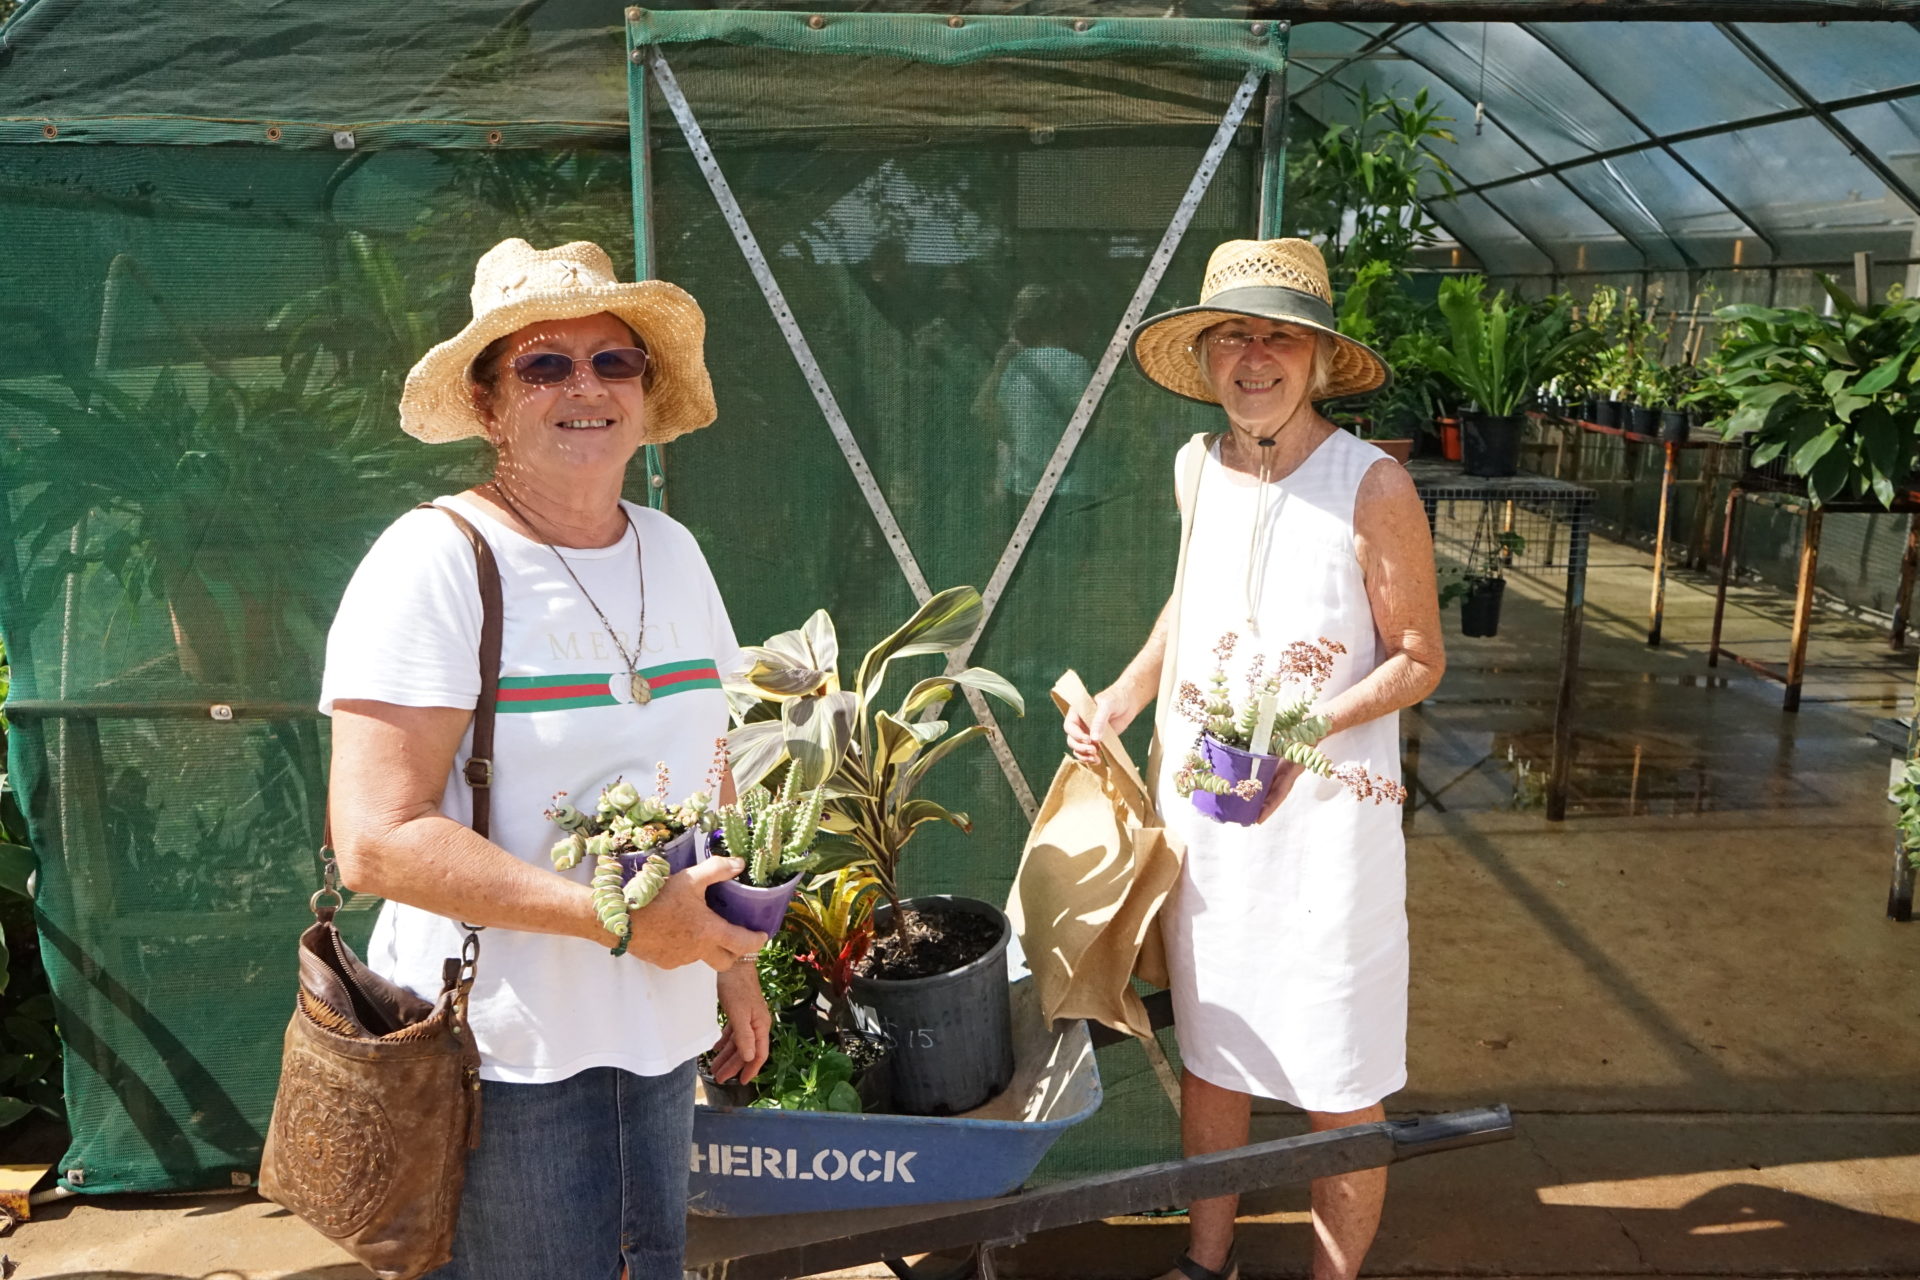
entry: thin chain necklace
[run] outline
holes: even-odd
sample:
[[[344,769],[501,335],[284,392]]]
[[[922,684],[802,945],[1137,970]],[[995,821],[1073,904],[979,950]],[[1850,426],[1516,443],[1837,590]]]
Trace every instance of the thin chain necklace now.
[[[624,505],[620,506],[621,514],[634,538],[640,587],[640,617],[634,652],[629,654],[605,613],[591,595],[566,558],[553,543],[541,536],[537,528],[508,495],[504,485],[496,479],[488,485],[504,504],[555,557],[597,615],[614,647],[627,666],[628,683],[633,705],[642,707],[652,700],[653,694],[650,682],[639,670],[639,658],[643,651],[646,620],[646,591],[643,548],[640,537]]]
[[[1260,634],[1258,616],[1272,540],[1265,536],[1269,522],[1277,519],[1279,510],[1287,503],[1288,491],[1281,486],[1277,501],[1270,506],[1272,484],[1270,479],[1276,443],[1275,437],[1254,437],[1260,456],[1259,487],[1255,500],[1255,514],[1250,528],[1244,594],[1246,609],[1245,625],[1255,638]]]

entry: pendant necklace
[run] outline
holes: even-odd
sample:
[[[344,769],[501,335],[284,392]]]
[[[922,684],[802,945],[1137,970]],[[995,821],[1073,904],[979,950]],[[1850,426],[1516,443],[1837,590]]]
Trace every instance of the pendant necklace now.
[[[1263,591],[1266,567],[1271,550],[1271,538],[1266,537],[1268,524],[1276,519],[1287,498],[1287,491],[1282,487],[1277,503],[1269,507],[1271,466],[1276,442],[1272,437],[1256,438],[1260,453],[1260,481],[1249,539],[1244,597],[1246,608],[1246,624],[1253,637],[1259,637],[1258,608]]]
[[[652,700],[653,694],[650,682],[640,671],[639,659],[643,651],[646,616],[646,591],[643,550],[640,536],[623,504],[620,508],[621,514],[634,538],[640,588],[640,618],[634,651],[629,654],[605,613],[587,590],[565,557],[554,544],[539,535],[538,530],[507,494],[503,484],[495,479],[488,485],[505,505],[553,554],[598,617],[612,644],[627,667],[628,686],[633,706],[644,706]]]

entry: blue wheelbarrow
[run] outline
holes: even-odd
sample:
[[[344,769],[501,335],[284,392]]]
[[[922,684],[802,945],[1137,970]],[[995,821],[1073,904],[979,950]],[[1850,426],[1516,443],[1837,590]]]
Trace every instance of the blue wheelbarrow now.
[[[1024,1189],[1024,1183],[1060,1134],[1098,1109],[1102,1096],[1094,1049],[1125,1037],[1079,1021],[1045,1025],[1029,978],[1011,984],[1016,1074],[1007,1091],[974,1112],[948,1117],[787,1112],[703,1105],[696,1111],[687,1267],[712,1280],[782,1280],[884,1261],[899,1277],[921,1276],[930,1265],[943,1265],[942,1280],[993,1276],[992,1251],[1042,1231],[1213,1197],[1292,1184],[1512,1137],[1512,1119],[1505,1106],[1352,1126],[1202,1156],[1135,1167]],[[905,1257],[967,1249],[966,1264],[907,1264]],[[1164,991],[1146,1001],[1156,1027],[1172,1025],[1171,1000]]]

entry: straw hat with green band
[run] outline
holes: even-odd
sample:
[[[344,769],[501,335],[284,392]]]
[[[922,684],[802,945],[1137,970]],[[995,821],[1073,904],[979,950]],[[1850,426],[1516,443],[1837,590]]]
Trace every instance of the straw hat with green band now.
[[[1135,363],[1148,379],[1181,396],[1205,403],[1220,403],[1202,375],[1197,344],[1201,333],[1217,324],[1234,319],[1253,318],[1301,326],[1328,334],[1335,340],[1328,385],[1315,399],[1330,400],[1376,392],[1390,383],[1391,373],[1382,357],[1369,347],[1338,332],[1327,271],[1321,252],[1307,240],[1287,238],[1261,241],[1238,240],[1222,243],[1210,256],[1199,305],[1175,309],[1144,320],[1131,335],[1130,348]]]
[[[470,295],[474,318],[461,332],[427,352],[408,375],[399,405],[402,428],[430,444],[487,434],[470,386],[471,363],[493,342],[530,324],[610,313],[627,324],[648,349],[653,375],[646,392],[646,442],[657,445],[711,424],[716,416],[714,396],[703,353],[705,321],[701,308],[683,289],[664,281],[621,282],[608,255],[596,243],[580,241],[541,251],[520,238],[509,238],[479,258]]]

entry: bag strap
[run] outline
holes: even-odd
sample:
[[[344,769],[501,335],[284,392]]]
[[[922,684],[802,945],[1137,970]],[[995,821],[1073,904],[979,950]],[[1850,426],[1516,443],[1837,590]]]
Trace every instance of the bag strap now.
[[[439,510],[454,522],[473,547],[482,607],[482,631],[478,654],[481,692],[474,711],[472,751],[462,773],[472,791],[471,826],[482,837],[490,837],[490,809],[495,729],[503,639],[503,589],[497,562],[490,545],[471,522],[450,508],[434,503],[422,503],[418,509]]]
[[[492,761],[503,641],[503,589],[497,562],[489,544],[469,520],[451,509],[435,503],[421,503],[416,509],[438,510],[452,519],[473,547],[482,609],[482,633],[478,651],[481,691],[474,713],[472,751],[462,773],[472,792],[470,827],[484,838],[490,838],[490,806],[493,775]],[[323,887],[310,898],[310,909],[318,921],[328,923],[345,900],[332,847],[330,812],[323,817]],[[462,957],[469,985],[478,949],[477,933],[486,928],[460,922],[469,931]],[[331,895],[333,904],[322,907],[321,898]]]
[[[1103,772],[1143,824],[1153,824],[1156,809],[1145,784],[1122,740],[1109,729],[1098,743]],[[1058,678],[1051,691],[1052,700],[1063,714],[1077,710],[1090,724],[1093,717],[1094,699],[1076,672],[1069,669]]]
[[[1174,584],[1169,607],[1168,627],[1155,708],[1155,731],[1149,757],[1147,781],[1156,797],[1166,751],[1165,732],[1171,721],[1174,704],[1175,668],[1178,651],[1181,607],[1189,548],[1204,465],[1215,437],[1213,433],[1200,432],[1192,436],[1176,457],[1176,489],[1182,500],[1180,504],[1181,527]]]

